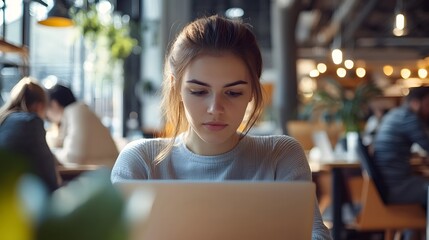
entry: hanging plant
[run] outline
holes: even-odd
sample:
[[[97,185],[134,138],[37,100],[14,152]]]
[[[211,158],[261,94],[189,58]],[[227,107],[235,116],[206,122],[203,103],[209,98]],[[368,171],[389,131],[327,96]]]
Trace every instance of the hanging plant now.
[[[72,19],[75,24],[80,30],[83,37],[93,43],[93,45],[102,45],[98,42],[103,42],[107,49],[112,60],[120,60],[124,59],[130,55],[133,49],[137,44],[137,40],[130,36],[130,28],[128,22],[123,21],[121,17],[117,16],[113,13],[106,15],[106,13],[100,13],[95,6],[92,6],[87,9],[79,9],[75,8],[71,10]]]

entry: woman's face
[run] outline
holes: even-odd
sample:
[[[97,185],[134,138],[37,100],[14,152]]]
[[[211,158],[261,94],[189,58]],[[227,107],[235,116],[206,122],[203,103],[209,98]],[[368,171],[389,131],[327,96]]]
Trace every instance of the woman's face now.
[[[219,154],[230,150],[238,143],[238,137],[237,130],[243,119],[247,106],[252,98],[251,91],[251,82],[250,75],[245,64],[241,59],[230,53],[225,53],[220,55],[202,55],[193,60],[185,70],[181,85],[181,96],[185,111],[186,117],[190,125],[190,129],[187,134],[186,143],[188,147],[197,154],[210,155]]]

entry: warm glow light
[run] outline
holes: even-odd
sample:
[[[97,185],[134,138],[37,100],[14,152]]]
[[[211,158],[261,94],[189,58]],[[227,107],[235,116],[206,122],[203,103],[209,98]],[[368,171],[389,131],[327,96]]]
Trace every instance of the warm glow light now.
[[[360,67],[356,69],[356,75],[361,78],[363,78],[366,74],[366,70],[364,68]]]
[[[343,54],[341,50],[339,49],[334,49],[332,52],[332,59],[334,63],[335,64],[340,64],[343,60]]]
[[[402,70],[401,68],[400,74],[403,79],[408,79],[411,75],[411,71],[409,69],[405,68],[403,68]]]
[[[319,75],[319,71],[316,69],[314,69],[310,71],[309,76],[313,78],[320,76]]]
[[[385,65],[384,67],[383,65],[383,71],[386,76],[391,76],[393,73],[393,67],[389,65]]]
[[[394,26],[393,33],[395,36],[401,36],[405,34],[405,27],[406,23],[405,16],[402,14],[397,14],[395,18],[395,22]]]
[[[402,30],[406,29],[405,28],[405,16],[402,14],[397,14],[395,18],[395,28]]]
[[[421,67],[418,71],[418,74],[419,78],[423,78],[422,79],[427,77],[428,75],[428,71],[426,69],[422,68]]]
[[[352,69],[354,65],[354,62],[352,60],[348,59],[346,60],[345,60],[344,64],[347,69]]]
[[[322,63],[318,63],[317,66],[317,70],[321,73],[325,73],[327,71],[327,67],[326,64]]]
[[[345,77],[347,72],[346,69],[342,68],[338,68],[336,72],[338,76],[338,77],[343,78]]]
[[[393,30],[393,34],[396,36],[403,36],[405,32],[403,31],[405,30],[401,29],[394,28]]]

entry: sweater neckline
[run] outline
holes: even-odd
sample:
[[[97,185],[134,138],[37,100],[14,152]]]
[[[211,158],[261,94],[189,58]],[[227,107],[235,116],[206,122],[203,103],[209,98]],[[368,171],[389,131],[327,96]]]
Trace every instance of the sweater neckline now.
[[[221,154],[215,155],[200,155],[193,152],[187,147],[185,143],[183,138],[185,134],[180,134],[177,138],[176,143],[178,143],[178,150],[180,151],[181,155],[188,156],[187,160],[190,161],[198,162],[203,163],[210,163],[214,164],[222,162],[228,162],[234,160],[237,152],[240,152],[241,150],[248,138],[247,135],[240,139],[238,143],[234,148],[227,152]]]

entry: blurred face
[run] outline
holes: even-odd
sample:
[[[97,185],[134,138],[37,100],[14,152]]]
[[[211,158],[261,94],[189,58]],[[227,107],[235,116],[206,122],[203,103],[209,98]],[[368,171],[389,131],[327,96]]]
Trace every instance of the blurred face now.
[[[232,149],[238,142],[239,136],[236,132],[243,119],[248,104],[251,99],[251,84],[250,75],[245,64],[241,59],[230,53],[226,53],[218,56],[208,55],[202,55],[193,60],[185,70],[181,86],[181,95],[185,111],[186,117],[190,125],[185,141],[187,146],[195,153],[205,155],[213,155],[223,153]]]
[[[59,124],[61,121],[63,114],[64,109],[61,105],[60,106],[56,100],[50,100],[48,106],[46,113],[48,120],[54,123]]]
[[[36,113],[40,118],[45,119],[46,117],[46,106],[45,104],[40,102],[35,102],[37,103],[33,103],[28,111]]]

